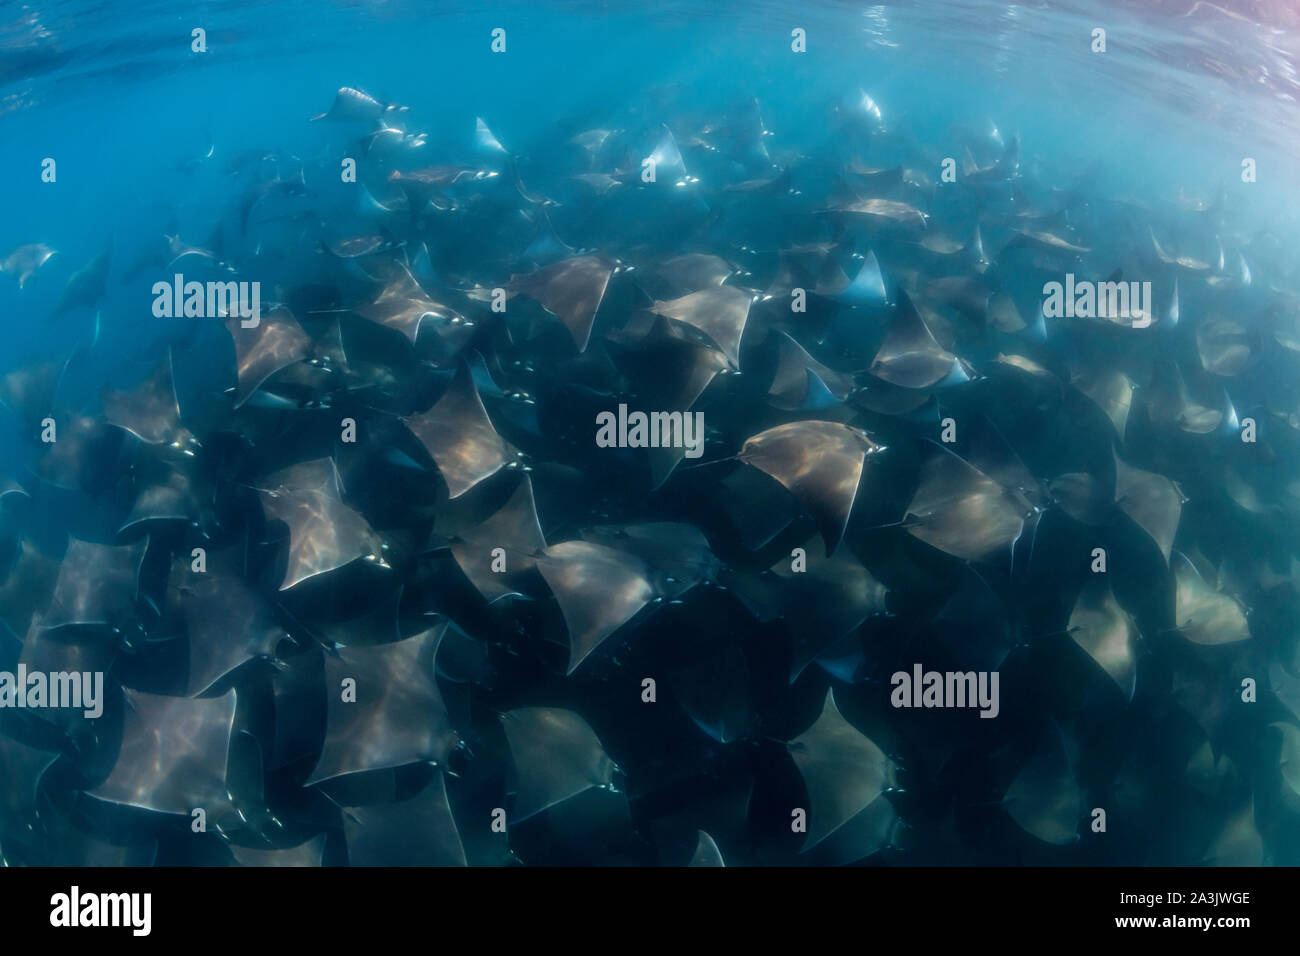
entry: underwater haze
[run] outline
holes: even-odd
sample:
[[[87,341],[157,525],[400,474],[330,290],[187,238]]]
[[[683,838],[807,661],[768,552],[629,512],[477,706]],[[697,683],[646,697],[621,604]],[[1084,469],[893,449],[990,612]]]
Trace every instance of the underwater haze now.
[[[0,854],[7,865],[1121,865],[1300,864],[1300,197],[1295,171],[1300,13],[1284,2],[554,3],[336,2],[10,3],[0,9],[0,160],[8,187],[0,223]]]

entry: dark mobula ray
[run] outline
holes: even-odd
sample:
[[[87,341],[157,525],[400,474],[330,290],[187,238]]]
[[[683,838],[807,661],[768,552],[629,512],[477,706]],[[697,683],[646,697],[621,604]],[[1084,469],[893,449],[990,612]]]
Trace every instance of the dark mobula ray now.
[[[1278,721],[1268,725],[1278,730],[1280,741],[1278,760],[1278,769],[1282,782],[1290,794],[1292,804],[1296,798],[1300,798],[1300,729],[1292,724]]]
[[[406,426],[424,446],[436,464],[447,485],[450,498],[456,498],[499,471],[515,458],[515,451],[497,432],[478,394],[469,365],[462,361],[449,388],[428,411],[405,419]]]
[[[41,618],[40,625],[50,629],[64,627],[105,628],[115,633],[131,631],[138,620],[136,606],[139,589],[139,575],[147,544],[139,542],[130,545],[117,547],[72,540],[59,568],[58,578],[48,610]]]
[[[737,457],[780,482],[814,518],[822,535],[828,556],[834,551],[843,536],[856,497],[867,457],[885,450],[863,431],[840,423],[810,420],[776,426],[747,439]]]
[[[573,256],[576,250],[561,239],[555,231],[549,215],[543,207],[534,212],[526,214],[526,218],[536,223],[536,235],[525,250],[522,257],[526,261],[541,265]],[[553,202],[542,197],[532,197],[525,193],[521,183],[517,183],[521,193],[531,202],[553,206]]]
[[[958,670],[998,670],[1017,641],[1018,627],[1003,600],[974,567],[968,565],[961,574],[954,588],[948,591],[932,620],[932,627],[944,659]]]
[[[542,707],[527,707],[504,713],[501,717],[515,769],[515,800],[511,816],[513,822],[518,823],[592,788],[611,789],[616,767],[592,729],[580,716],[570,710]]]
[[[289,558],[280,590],[287,590],[310,578],[337,570],[357,560],[366,560],[386,566],[382,556],[384,547],[380,539],[363,517],[342,501],[336,468],[332,459],[325,458],[294,465],[260,482],[259,491],[268,519],[283,521],[290,528]]]
[[[1066,845],[1077,841],[1079,819],[1083,811],[1083,797],[1060,729],[1053,723],[1041,735],[1037,746],[1004,793],[1002,806],[1014,822],[1028,834],[1048,844]]]
[[[1117,685],[1126,700],[1132,700],[1135,687],[1137,670],[1136,651],[1138,629],[1131,616],[1119,605],[1112,592],[1108,577],[1103,574],[1093,574],[1080,592],[1070,616],[1067,628],[1070,638],[1087,653]]]
[[[807,563],[806,570],[794,571],[790,557],[782,557],[769,569],[781,579],[779,606],[795,644],[788,678],[793,682],[822,649],[851,633],[867,619],[884,613],[887,589],[851,555],[846,556],[842,550],[826,558],[814,556],[814,538],[803,545]]]
[[[178,235],[164,236],[168,241],[166,266],[168,270],[176,269],[179,260],[191,257],[198,260],[208,260],[212,267],[234,271],[232,267],[222,262],[220,256],[212,250],[222,246],[222,230],[220,226],[207,243],[210,248],[193,245],[182,241]],[[204,264],[197,262],[189,265],[201,268]]]
[[[1124,373],[1116,369],[1072,369],[1070,384],[1091,400],[1108,417],[1120,442],[1124,440],[1135,385]]]
[[[752,736],[760,729],[759,715],[755,708],[752,673],[742,645],[735,641],[718,642],[705,635],[695,633],[689,662],[668,671],[668,679],[674,698],[699,729],[718,742],[725,744]]]
[[[476,150],[490,155],[503,156],[509,153],[492,132],[484,120],[480,117],[476,117],[474,142]]]
[[[52,314],[52,319],[79,307],[93,307],[105,294],[112,250],[111,242],[106,249],[85,266],[69,277]]]
[[[1089,253],[1091,249],[1076,244],[1062,237],[1043,231],[1023,230],[1016,233],[1003,248],[999,258],[1005,255],[1008,250],[1025,247],[1059,255],[1072,257]]]
[[[1115,453],[1116,481],[1115,492],[1117,505],[1156,545],[1167,564],[1180,520],[1184,498],[1177,485],[1171,480],[1163,475],[1134,468],[1123,462]]]
[[[1007,489],[1022,494],[1035,508],[1045,501],[1043,485],[1033,474],[1007,442],[995,425],[982,415],[965,421],[961,438],[956,446],[970,463],[982,473]]]
[[[240,865],[254,867],[321,867],[326,838],[322,833],[297,845],[273,849],[243,847],[233,845],[229,847],[231,854]]]
[[[24,538],[20,542],[4,579],[0,581],[0,621],[7,625],[14,635],[26,634],[34,616],[45,614],[59,576],[60,562],[47,554],[28,539]]]
[[[36,462],[33,468],[37,475],[57,488],[98,492],[112,486],[120,476],[119,459],[123,445],[124,432],[117,428],[81,415],[74,415],[65,419],[61,415],[56,422],[57,439],[45,446],[47,450]]]
[[[685,417],[717,377],[727,370],[727,360],[716,348],[687,341],[661,317],[650,333],[642,339],[640,348],[624,354],[618,364],[636,384],[642,411],[666,410],[670,413],[680,411],[685,425]],[[669,479],[686,454],[684,441],[678,444],[646,448],[649,463],[651,489],[658,489]],[[703,441],[704,435],[698,435],[695,440]]]
[[[211,518],[211,512],[193,486],[190,476],[183,471],[146,459],[139,464],[133,474],[139,489],[130,511],[118,528],[118,536],[122,537],[141,528],[148,528],[152,522],[183,522],[206,527]]]
[[[1239,375],[1247,366],[1253,354],[1251,333],[1243,324],[1235,319],[1217,318],[1204,321],[1197,326],[1196,333],[1197,349],[1201,364],[1206,371],[1218,376],[1229,377]]]
[[[146,444],[166,444],[192,453],[198,442],[182,425],[179,405],[174,387],[170,349],[152,374],[138,385],[126,390],[105,388],[102,396],[105,419],[110,423],[133,435]]]
[[[323,242],[323,246],[330,255],[343,260],[352,260],[389,251],[394,247],[393,241],[385,235],[367,233],[363,234],[348,236]]]
[[[843,401],[854,388],[851,377],[832,370],[815,359],[796,341],[784,331],[777,330],[776,335],[779,351],[778,366],[768,393],[769,402],[776,408],[789,411],[801,411],[818,410],[834,406]]]
[[[1005,487],[941,445],[936,445],[936,450],[923,466],[920,482],[906,510],[906,530],[915,537],[944,552],[967,561],[993,560],[1005,549],[1010,549],[1020,537],[1027,521],[1034,513],[1034,505],[1018,490]]]
[[[1152,421],[1161,425],[1172,426],[1190,434],[1203,435],[1213,433],[1227,420],[1235,430],[1236,422],[1228,418],[1224,410],[1208,407],[1196,401],[1189,393],[1186,382],[1177,364],[1173,362],[1160,361],[1155,364],[1151,385],[1146,392],[1145,406]]]
[[[569,332],[579,351],[586,351],[594,320],[615,267],[613,262],[600,256],[586,255],[562,260],[529,274],[512,276],[508,288],[535,300],[548,312],[560,319]]]
[[[451,361],[473,334],[474,324],[455,310],[430,298],[401,263],[390,263],[391,277],[375,302],[355,308],[356,313],[379,325],[400,333],[414,346],[418,345],[440,363]]]
[[[1200,645],[1213,645],[1230,644],[1249,639],[1251,635],[1245,612],[1238,601],[1209,584],[1185,555],[1175,554],[1172,561],[1175,577],[1175,627],[1187,640]]]
[[[469,367],[480,397],[491,410],[489,414],[502,416],[505,422],[531,438],[540,439],[542,434],[538,419],[536,399],[528,393],[518,389],[498,385],[492,370],[479,352],[473,349],[467,349],[464,358]],[[505,376],[498,363],[494,363],[499,374]],[[587,355],[597,354],[594,350]]]
[[[242,543],[226,551],[209,552],[206,556],[206,570],[196,572],[188,555],[178,555],[173,559],[168,596],[169,604],[185,623],[188,636],[189,656],[187,692],[192,695],[203,694],[222,678],[250,660],[272,658],[279,642],[288,636],[277,624],[272,610],[263,597],[244,580]]]
[[[928,218],[927,214],[906,203],[890,199],[872,198],[849,202],[836,208],[838,212],[861,216],[870,227],[877,229],[889,229],[919,233],[925,229]]]
[[[330,110],[312,117],[312,121],[371,123],[391,113],[402,111],[406,108],[383,103],[363,91],[348,87],[342,87],[337,92]]]
[[[570,178],[586,184],[597,196],[603,197],[612,189],[623,184],[620,180],[607,173],[579,173]]]
[[[987,310],[989,323],[999,331],[1009,334],[1019,333],[1027,328],[1027,324],[1024,320],[1012,296],[998,292],[993,294],[989,300]]]
[[[977,271],[984,271],[988,265],[983,248],[980,226],[976,223],[973,233],[968,241],[964,242],[957,241],[937,233],[928,233],[919,240],[918,245],[933,256],[942,260],[966,260],[969,266]]]
[[[699,584],[715,580],[723,565],[712,552],[704,535],[692,525],[668,522],[616,526],[603,526],[585,529],[581,533],[582,539],[635,555],[655,572],[655,591],[666,600],[675,600]]]
[[[730,263],[716,255],[697,253],[687,253],[671,257],[656,264],[649,270],[651,275],[650,285],[657,290],[661,289],[671,295],[683,295],[713,286],[720,286],[737,271]]]
[[[23,289],[27,282],[57,251],[39,243],[20,246],[0,261],[0,271],[17,277],[19,290]]]
[[[897,313],[869,369],[872,375],[890,384],[909,389],[922,389],[943,384],[957,384],[966,380],[968,376],[961,360],[938,343],[906,293],[899,289]]]
[[[820,288],[828,295],[847,287],[850,280],[833,256],[842,243],[837,241],[824,242],[795,244],[779,250],[777,272],[772,281],[767,287],[767,293],[773,296],[788,297],[792,288],[799,287],[816,291]]]
[[[314,353],[312,340],[287,308],[275,308],[253,328],[245,328],[237,316],[230,316],[225,323],[233,342],[236,355],[237,384],[234,397],[234,408],[241,407],[278,372],[301,362],[309,361]]]
[[[405,800],[368,806],[349,807],[342,810],[344,834],[347,842],[349,863],[354,866],[462,866],[466,864],[464,849],[447,796],[444,776],[440,771],[418,794]]]
[[[569,653],[567,673],[572,674],[580,665],[606,638],[631,619],[656,597],[650,570],[640,558],[616,549],[586,541],[566,541],[549,547],[537,563],[538,570],[555,597],[569,632]]]
[[[547,547],[538,519],[531,479],[525,474],[504,506],[476,527],[463,532],[451,546],[453,557],[472,584],[490,604],[508,595],[525,593],[519,590],[519,577],[535,566]],[[506,571],[493,572],[493,550],[503,548]]]
[[[28,847],[36,839],[38,832],[37,806],[38,790],[43,775],[59,757],[58,753],[38,749],[4,736],[0,736],[0,780],[4,780],[0,792],[0,840],[6,848],[4,859],[12,864],[9,855],[16,849]]]
[[[1105,525],[1114,515],[1114,501],[1113,488],[1109,488],[1096,476],[1083,472],[1072,472],[1053,477],[1048,486],[1048,492],[1054,504],[1076,521],[1092,526]]]
[[[407,195],[397,183],[377,181],[359,183],[356,211],[362,218],[384,220],[395,219],[399,216],[410,215],[411,211]],[[362,139],[361,145],[382,150],[399,144],[407,136],[399,129],[382,129]],[[421,269],[427,257],[427,248],[421,243],[424,254]]]
[[[814,291],[819,295],[850,306],[871,306],[880,307],[889,303],[884,280],[879,263],[873,251],[867,250],[862,262],[851,279],[835,258],[829,258],[818,277]]]
[[[656,182],[661,172],[669,178],[681,182],[689,180],[682,155],[673,134],[666,125],[661,127],[661,135],[652,153],[643,160],[642,165],[651,164],[656,172]]]
[[[1184,271],[1195,273],[1202,273],[1211,271],[1211,263],[1189,256],[1181,255],[1176,256],[1170,254],[1163,248],[1152,229],[1148,227],[1149,234],[1153,251],[1159,261],[1167,265],[1172,265]]]
[[[803,780],[809,798],[807,832],[801,852],[810,852],[829,839],[840,846],[827,845],[827,851],[845,860],[854,860],[866,857],[888,843],[894,813],[884,793],[894,787],[896,767],[877,745],[844,718],[837,707],[833,691],[828,690],[820,716],[810,728],[789,742],[788,749]]]
[[[304,785],[311,785],[347,774],[398,767],[418,762],[443,764],[460,739],[452,727],[434,674],[435,659],[446,625],[445,621],[417,635],[393,643],[364,647],[345,647],[325,657],[325,688],[327,715],[325,742],[319,760]],[[355,699],[343,700],[343,681],[354,680]]]
[[[1247,867],[1257,867],[1264,863],[1264,842],[1257,825],[1255,800],[1254,795],[1229,817],[1207,848],[1204,856],[1200,862],[1218,866]]]
[[[25,427],[34,435],[40,427],[40,422],[51,413],[56,392],[68,363],[66,359],[29,364],[7,373],[0,380],[0,403],[6,406],[17,415]]]
[[[987,367],[991,381],[996,385],[1003,383],[1013,388],[1016,400],[1029,410],[1053,408],[1059,405],[1064,395],[1065,385],[1053,372],[1024,355],[1000,352]]]
[[[190,815],[193,809],[204,808],[210,821],[217,821],[230,806],[226,777],[237,699],[233,690],[218,698],[192,698],[161,696],[125,689],[127,709],[120,752],[107,780],[88,791],[89,795],[108,802],[166,814]]]
[[[423,204],[439,212],[457,208],[457,202],[445,190],[461,183],[476,183],[496,178],[500,175],[498,171],[459,165],[437,165],[406,172],[396,170],[389,174],[388,181],[398,183],[407,193],[412,205]]]
[[[726,358],[731,368],[738,368],[740,345],[754,298],[754,293],[731,286],[719,285],[695,292],[674,300],[654,302],[650,309],[655,313],[690,326],[703,334]]]
[[[602,128],[596,128],[587,130],[570,138],[568,142],[580,148],[583,152],[587,161],[592,164],[597,159],[597,155],[611,135],[618,131]]]
[[[105,840],[83,830],[84,824],[56,808],[48,808],[41,813],[45,838],[40,866],[99,867],[153,866],[157,856],[157,838],[150,836],[141,836],[131,833],[124,835],[116,832],[105,834],[111,839]]]

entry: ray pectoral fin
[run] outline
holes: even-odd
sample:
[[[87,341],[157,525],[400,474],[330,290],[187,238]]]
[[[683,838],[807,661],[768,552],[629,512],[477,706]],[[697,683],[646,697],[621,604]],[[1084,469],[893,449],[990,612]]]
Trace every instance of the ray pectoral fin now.
[[[1174,554],[1172,562],[1175,574],[1175,624],[1178,631],[1192,643],[1203,645],[1230,644],[1249,639],[1251,634],[1247,618],[1241,606],[1234,598],[1211,586],[1200,575],[1184,554]]]
[[[1176,484],[1164,475],[1133,468],[1115,456],[1116,474],[1116,504],[1156,545],[1164,559],[1168,562],[1181,517],[1183,498]]]
[[[226,784],[227,762],[237,701],[233,690],[218,698],[199,699],[170,697],[127,691],[128,715],[118,759],[106,781],[89,791],[90,795],[103,800],[160,813],[189,815],[194,808],[219,809],[229,804]]]
[[[906,528],[909,534],[945,552],[966,560],[977,561],[1000,555],[1021,536],[1027,514],[1001,486],[971,464],[940,445],[923,466],[920,483],[906,511],[911,520]]]
[[[558,317],[567,329],[580,353],[586,349],[596,314],[599,308],[614,268],[612,263],[598,256],[581,256],[560,261],[531,274],[516,277],[509,283],[512,290],[521,292],[536,300],[547,311]]]
[[[1070,637],[1099,665],[1121,690],[1126,700],[1132,700],[1136,681],[1136,646],[1137,630],[1131,618],[1116,601],[1105,575],[1093,575],[1077,600],[1067,626]]]
[[[188,689],[192,696],[204,693],[218,681],[250,660],[271,658],[285,633],[275,622],[270,608],[256,591],[248,586],[238,574],[216,569],[199,573],[193,571],[191,561],[178,557],[173,564],[168,596],[186,622],[189,648]]]
[[[451,498],[457,498],[507,465],[513,458],[513,449],[497,432],[479,396],[468,364],[462,362],[450,387],[429,411],[406,419],[406,425],[430,454],[443,476]]]
[[[235,403],[236,407],[242,406],[276,373],[309,357],[312,340],[286,308],[273,309],[255,328],[245,328],[239,318],[233,315],[227,319],[226,325],[235,347],[236,355],[237,385]]]
[[[959,367],[957,357],[938,343],[908,295],[900,289],[895,317],[871,365],[870,371],[876,377],[895,386],[913,389],[927,388],[941,383]]]
[[[181,428],[180,411],[173,383],[171,350],[148,379],[133,388],[125,391],[106,389],[103,398],[105,416],[108,421],[149,444],[159,444],[173,440]]]
[[[69,626],[96,626],[120,629],[137,619],[136,602],[139,586],[139,573],[146,547],[140,543],[119,547],[72,541],[61,564],[48,610],[41,621],[45,628]]]
[[[289,560],[280,589],[287,590],[310,578],[339,569],[359,559],[378,559],[383,546],[365,518],[342,501],[335,465],[331,459],[318,459],[290,467],[264,480],[259,491],[268,517],[284,521],[290,529]]]
[[[667,302],[655,302],[651,309],[656,313],[688,325],[702,333],[723,353],[731,367],[738,368],[740,344],[746,326],[753,297],[752,293],[730,286],[716,286]]]
[[[413,797],[395,802],[346,808],[342,815],[350,866],[465,866],[466,858],[461,836],[447,796],[444,773],[438,772],[426,787]]]
[[[583,541],[568,541],[550,547],[537,567],[557,600],[569,632],[570,647],[568,673],[573,673],[590,654],[611,634],[637,614],[655,595],[643,563],[632,556],[605,546]]]
[[[810,801],[807,836],[803,848],[806,853],[834,835],[874,804],[894,783],[895,766],[879,747],[845,720],[836,705],[833,692],[828,690],[821,715],[811,728],[789,743],[790,753],[804,781]]]
[[[343,775],[390,768],[423,761],[443,763],[460,739],[453,729],[434,675],[434,661],[445,627],[445,623],[410,638],[372,647],[344,647],[324,661],[327,716],[325,741],[321,756],[304,785],[311,785]]]
[[[1079,819],[1083,811],[1083,796],[1071,767],[1059,729],[1052,727],[1043,736],[1043,740],[1021,769],[1005,792],[1003,806],[1012,819],[1026,832],[1043,842],[1055,845],[1063,845],[1076,842]]]
[[[592,728],[577,713],[557,708],[532,707],[517,709],[503,714],[501,718],[514,764],[516,780],[516,797],[512,816],[515,821],[521,821],[594,787],[607,788],[612,785],[615,766]]]
[[[838,423],[814,420],[796,422],[776,427],[749,438],[744,444],[737,458],[774,478],[789,490],[818,523],[829,555],[843,536],[855,500],[867,457],[884,449],[864,432]]]

